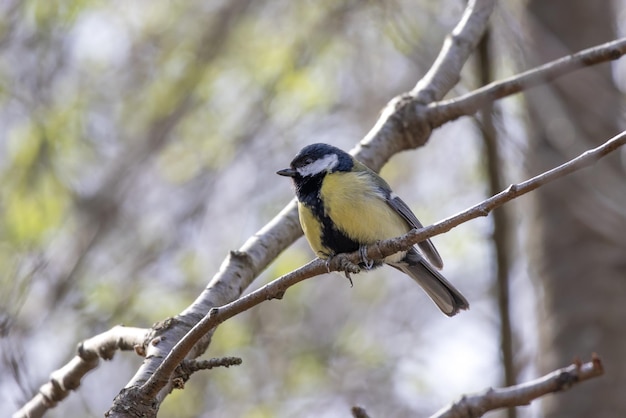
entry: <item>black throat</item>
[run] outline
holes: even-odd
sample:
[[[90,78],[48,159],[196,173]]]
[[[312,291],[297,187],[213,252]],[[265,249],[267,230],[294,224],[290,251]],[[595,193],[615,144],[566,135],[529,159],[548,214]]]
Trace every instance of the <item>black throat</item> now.
[[[315,212],[316,216],[321,217],[325,216],[323,204],[320,197],[320,191],[325,173],[321,173],[317,175],[308,177],[298,176],[294,178],[297,199]]]

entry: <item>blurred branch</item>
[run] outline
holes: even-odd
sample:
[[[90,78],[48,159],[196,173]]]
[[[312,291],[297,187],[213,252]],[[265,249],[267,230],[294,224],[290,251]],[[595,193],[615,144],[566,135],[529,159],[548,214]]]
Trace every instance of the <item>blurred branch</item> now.
[[[357,265],[361,259],[360,251],[347,254],[339,254],[327,262],[320,259],[316,259],[299,268],[228,304],[211,309],[208,315],[204,316],[175,346],[143,386],[127,389],[146,403],[155,396],[168,381],[173,372],[200,338],[226,320],[267,300],[281,298],[288,288],[303,280],[331,271],[345,271],[346,263]],[[395,253],[406,250],[420,241],[448,231],[454,227],[480,216],[486,216],[489,212],[505,203],[557,179],[589,166],[626,143],[626,130],[597,148],[588,151],[561,165],[521,183],[512,185],[498,194],[456,215],[427,227],[412,231],[401,237],[383,241],[367,247],[367,257],[371,260],[380,260]],[[239,252],[231,252],[230,258],[245,260],[246,255]]]
[[[370,418],[370,417],[367,412],[363,407],[358,406],[354,406],[351,410],[353,418]]]
[[[577,360],[572,365],[552,372],[536,380],[505,388],[495,389],[491,388],[480,394],[464,397],[459,401],[431,416],[431,418],[475,418],[483,416],[486,412],[501,408],[528,405],[532,401],[544,395],[567,390],[577,384],[604,374],[604,370],[600,358],[593,353],[592,361],[584,364]]]
[[[55,407],[57,403],[69,395],[71,390],[75,390],[80,386],[81,380],[88,372],[97,367],[101,359],[108,360],[112,359],[117,350],[133,350],[137,347],[142,347],[150,331],[146,329],[120,326],[116,326],[111,329],[82,342],[78,345],[77,355],[64,366],[51,374],[50,381],[41,386],[38,394],[13,415],[14,418],[37,418],[43,416],[47,410]]]
[[[511,249],[512,224],[507,206],[493,211],[493,227],[492,244],[496,262],[494,284],[499,313],[501,363],[503,371],[505,386],[512,386],[516,384],[516,373],[514,361],[513,342],[513,333],[510,312],[510,280],[509,273],[511,265],[510,259]],[[498,109],[490,102],[484,105],[480,111],[480,119],[478,123],[483,137],[485,163],[488,175],[488,195],[496,195],[505,185],[505,175],[500,152],[498,133],[493,120],[500,115]],[[491,51],[491,30],[487,30],[477,48],[478,60],[478,71],[480,79],[480,85],[487,85],[492,79],[492,69],[493,65]],[[516,418],[517,414],[515,408],[508,408],[507,418]]]

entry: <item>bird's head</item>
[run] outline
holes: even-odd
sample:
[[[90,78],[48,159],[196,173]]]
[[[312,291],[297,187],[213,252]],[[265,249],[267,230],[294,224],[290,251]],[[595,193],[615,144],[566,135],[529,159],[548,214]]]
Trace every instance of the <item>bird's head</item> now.
[[[340,149],[330,145],[321,143],[316,143],[304,147],[295,157],[292,161],[289,168],[277,171],[278,175],[291,177],[296,181],[320,176],[337,171],[351,171],[354,164],[352,157],[348,154]]]

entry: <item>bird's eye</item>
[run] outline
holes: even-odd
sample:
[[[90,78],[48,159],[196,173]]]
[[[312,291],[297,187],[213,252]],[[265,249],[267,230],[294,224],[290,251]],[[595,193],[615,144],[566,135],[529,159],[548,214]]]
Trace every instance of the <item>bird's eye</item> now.
[[[312,163],[313,161],[314,160],[310,157],[308,157],[304,159],[303,164],[304,165],[308,165]]]

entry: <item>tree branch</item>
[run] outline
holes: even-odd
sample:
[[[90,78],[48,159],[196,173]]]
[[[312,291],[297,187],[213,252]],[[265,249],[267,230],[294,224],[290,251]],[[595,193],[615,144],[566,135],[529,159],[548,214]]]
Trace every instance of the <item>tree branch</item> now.
[[[486,104],[548,82],[582,68],[621,58],[626,52],[626,37],[580,51],[574,54],[563,57],[509,78],[488,84],[478,89],[457,98],[430,104],[428,108],[427,117],[433,128],[440,126],[459,117],[473,114]]]
[[[237,357],[223,357],[221,358],[214,358],[207,360],[203,360],[187,359],[182,361],[175,371],[172,379],[174,387],[177,389],[183,389],[185,384],[189,379],[193,373],[203,370],[209,370],[218,367],[228,367],[242,364],[242,359]]]
[[[490,17],[493,12],[496,2],[495,0],[474,0],[469,2],[458,24],[447,37],[437,58],[429,70],[419,81],[411,93],[416,102],[425,104],[440,100],[457,84],[460,78],[460,73],[468,58],[473,54],[487,27]]]
[[[81,380],[88,372],[97,367],[101,359],[108,360],[112,359],[117,350],[132,350],[142,346],[151,330],[131,327],[116,326],[111,329],[82,342],[78,345],[77,355],[64,366],[51,374],[50,381],[40,387],[39,393],[14,414],[12,418],[35,418],[42,417],[48,409],[55,407],[57,403],[69,395],[71,390],[75,390],[80,386]]]
[[[496,265],[494,275],[494,286],[499,315],[500,347],[504,386],[511,386],[516,384],[516,371],[514,357],[514,346],[513,329],[510,310],[510,287],[511,245],[514,227],[508,208],[503,207],[494,211],[492,220],[493,232],[491,236]],[[493,196],[505,187],[504,163],[501,157],[501,144],[498,137],[498,130],[494,121],[501,116],[499,109],[492,103],[487,103],[480,109],[480,121],[477,120],[483,139],[484,164],[488,175],[488,193]],[[487,30],[477,49],[478,60],[477,71],[480,75],[480,85],[486,85],[492,81],[493,64],[491,35],[492,31]],[[507,412],[507,418],[518,418],[515,408],[510,408]]]
[[[427,73],[410,92],[395,97],[382,109],[381,114],[374,126],[352,152],[357,159],[372,169],[378,171],[391,156],[401,151],[422,146],[427,142],[433,126],[426,116],[426,106],[430,103],[443,98],[458,82],[462,68],[473,52],[487,26],[496,2],[492,0],[470,0],[459,22],[445,41],[437,58]]]
[[[495,389],[491,388],[478,395],[465,396],[459,401],[443,409],[430,417],[433,418],[477,418],[492,410],[509,407],[528,405],[533,400],[550,393],[554,393],[570,389],[575,384],[603,375],[604,371],[600,358],[593,353],[592,361],[584,364],[577,360],[572,365],[552,372],[536,380],[505,388]]]

